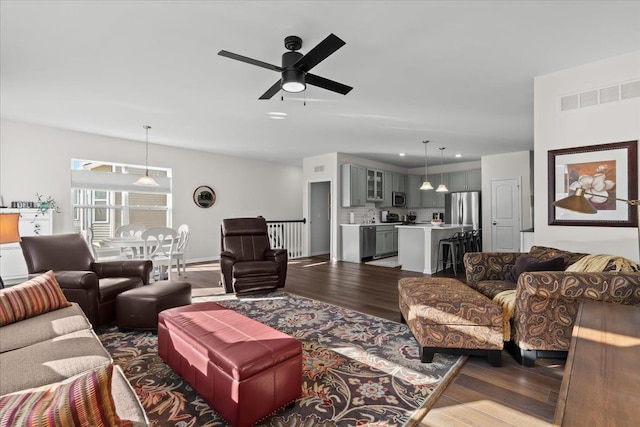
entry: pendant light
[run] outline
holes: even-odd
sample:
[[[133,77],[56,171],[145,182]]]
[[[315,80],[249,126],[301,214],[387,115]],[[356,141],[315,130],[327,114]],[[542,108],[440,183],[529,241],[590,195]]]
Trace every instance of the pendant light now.
[[[420,190],[431,190],[434,188],[431,184],[428,179],[427,166],[427,144],[430,142],[427,140],[423,141],[423,142],[425,150],[425,180],[420,188]]]
[[[140,177],[133,185],[148,186],[157,186],[159,185],[153,178],[149,176],[148,163],[148,150],[149,146],[148,139],[148,131],[151,127],[147,125],[143,125],[146,135],[146,145],[145,168],[145,176]]]
[[[443,170],[441,169],[441,183],[435,191],[438,192],[447,192],[449,191],[443,181]],[[443,167],[443,153],[445,149],[445,147],[440,147],[439,149],[441,152],[441,168]]]

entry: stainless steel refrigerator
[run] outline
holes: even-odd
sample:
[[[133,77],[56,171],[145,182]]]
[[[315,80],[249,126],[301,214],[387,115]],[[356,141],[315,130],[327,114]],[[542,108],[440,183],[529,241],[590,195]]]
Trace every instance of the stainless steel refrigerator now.
[[[455,225],[468,225],[473,226],[473,229],[481,229],[481,193],[478,191],[471,191],[469,192],[454,192],[445,194],[445,223]]]

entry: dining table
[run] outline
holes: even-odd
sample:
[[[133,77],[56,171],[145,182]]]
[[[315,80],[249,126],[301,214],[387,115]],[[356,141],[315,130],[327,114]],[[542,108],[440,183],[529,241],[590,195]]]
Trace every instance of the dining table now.
[[[129,247],[132,251],[134,259],[135,258],[143,257],[145,242],[140,236],[126,236],[124,237],[107,237],[103,238],[103,242],[105,246],[124,249]]]

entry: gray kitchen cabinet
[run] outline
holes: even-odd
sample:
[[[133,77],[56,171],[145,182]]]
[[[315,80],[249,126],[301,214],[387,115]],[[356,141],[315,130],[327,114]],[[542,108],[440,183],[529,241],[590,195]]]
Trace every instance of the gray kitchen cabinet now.
[[[407,175],[388,171],[383,171],[383,201],[376,203],[376,207],[381,208],[389,208],[393,207],[393,201],[392,192],[406,192],[406,187]]]
[[[449,190],[453,192],[458,191],[466,191],[481,190],[481,170],[470,170],[472,171],[467,171],[449,172]]]
[[[392,196],[393,186],[393,172],[384,171],[383,180],[383,201],[380,203],[376,203],[376,207],[385,208],[392,207]]]
[[[437,192],[435,191],[440,184],[444,183],[449,188],[449,173],[444,173],[442,174],[431,174],[427,177],[434,189],[434,190],[423,191],[422,193],[421,206],[425,208],[444,208],[445,204],[444,195],[447,193],[441,192]],[[451,191],[450,187],[448,191]]]
[[[473,170],[471,171],[467,171],[466,175],[467,191],[481,191],[482,187],[481,170]]]
[[[393,235],[393,252],[397,253],[398,251],[398,230],[395,226],[394,228]]]
[[[391,191],[402,192],[406,192],[406,183],[407,175],[398,173],[392,173],[392,184]]]
[[[366,168],[366,195],[367,201],[382,202],[384,198],[383,195],[383,190],[384,172],[380,170]]]
[[[366,180],[366,168],[362,166],[351,164],[342,164],[342,206],[346,207],[365,206],[367,197]]]
[[[391,254],[397,250],[397,244],[396,242],[396,247],[394,250],[394,235],[396,232],[395,226],[376,226],[376,256]],[[396,235],[395,240],[397,243],[397,238],[397,234]]]
[[[423,176],[417,175],[407,175],[406,189],[407,199],[406,207],[411,209],[422,208],[422,203],[421,201],[423,192],[419,189],[423,181]]]

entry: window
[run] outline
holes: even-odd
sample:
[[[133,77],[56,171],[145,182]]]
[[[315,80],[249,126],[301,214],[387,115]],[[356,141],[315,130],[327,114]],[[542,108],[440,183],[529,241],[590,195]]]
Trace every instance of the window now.
[[[108,200],[108,191],[103,190],[90,191],[90,197],[95,208],[92,210],[93,218],[93,223],[108,223],[109,221],[108,209],[106,207],[109,205]]]
[[[73,230],[81,233],[91,228],[94,236],[94,245],[100,247],[103,238],[114,236],[116,228],[126,224],[139,224],[147,228],[159,226],[171,226],[171,169],[149,167],[149,172],[160,185],[156,187],[142,187],[133,185],[139,175],[144,174],[144,168],[134,165],[118,164],[74,159],[71,166],[72,174]]]

